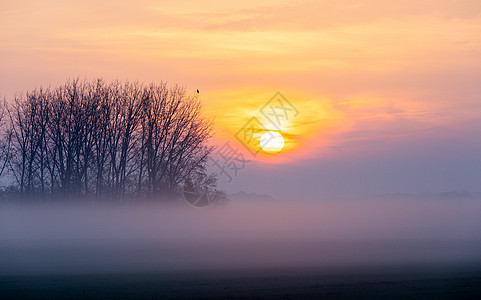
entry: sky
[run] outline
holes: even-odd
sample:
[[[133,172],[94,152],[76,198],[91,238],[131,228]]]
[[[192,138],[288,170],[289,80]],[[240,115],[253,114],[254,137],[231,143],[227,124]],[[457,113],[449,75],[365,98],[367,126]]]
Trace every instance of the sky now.
[[[420,0],[392,1],[369,0],[355,1],[177,1],[20,1],[0,0],[0,94],[11,100],[16,92],[31,90],[41,86],[57,86],[69,78],[138,80],[144,82],[162,81],[183,86],[194,94],[197,88],[207,116],[213,119],[216,134],[211,143],[217,147],[214,157],[227,145],[248,161],[238,172],[220,173],[219,185],[228,192],[244,191],[269,194],[279,198],[314,198],[391,193],[432,193],[450,191],[481,191],[481,1]],[[258,135],[270,130],[280,132],[285,140],[284,150],[274,155],[242,142],[246,126],[255,117]],[[288,102],[291,114],[276,126],[261,112],[278,91]]]

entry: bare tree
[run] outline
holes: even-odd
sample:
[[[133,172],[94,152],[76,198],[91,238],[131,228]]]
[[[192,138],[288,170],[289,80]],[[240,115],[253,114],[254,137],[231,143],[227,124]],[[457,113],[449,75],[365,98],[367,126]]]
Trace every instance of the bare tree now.
[[[109,195],[115,197],[133,195],[155,197],[165,192],[177,191],[184,181],[193,173],[203,169],[212,148],[206,143],[211,136],[211,122],[202,117],[202,108],[199,100],[178,86],[169,89],[165,83],[145,85],[118,81],[106,84],[100,79],[90,82],[73,79],[54,89],[40,89],[17,96],[8,110],[9,128],[3,135],[3,143],[0,147],[0,161],[4,157],[21,193],[44,193],[68,195]],[[0,124],[4,116],[0,110]]]
[[[118,81],[110,85],[110,96],[112,97],[110,103],[111,110],[110,111],[111,115],[109,127],[109,134],[110,138],[109,142],[110,168],[109,172],[110,176],[110,183],[112,190],[116,195],[125,194],[126,184],[132,168],[136,168],[132,164],[134,158],[134,154],[133,150],[135,146],[134,141],[134,133],[136,132],[140,119],[142,88],[139,84],[132,84],[128,83],[121,85]]]
[[[38,171],[35,165],[35,159],[37,158],[41,137],[38,131],[37,124],[37,117],[39,113],[40,106],[39,102],[43,91],[36,90],[32,92],[15,96],[13,108],[9,111],[12,139],[12,155],[11,160],[12,172],[19,186],[20,192],[32,193],[35,188],[35,176]]]
[[[6,116],[8,112],[6,111],[7,105],[6,100],[4,97],[2,103],[0,106],[0,176],[2,176],[7,167],[10,158],[11,148],[11,136],[12,138],[11,130],[7,127]]]
[[[156,194],[161,190],[174,191],[190,172],[200,165],[205,164],[206,160],[212,149],[206,146],[206,141],[211,137],[211,123],[202,118],[200,101],[193,96],[188,96],[183,88],[176,87],[169,89],[165,85],[151,85],[142,103],[144,116],[142,124],[142,149],[144,149],[147,174],[147,191],[151,194]],[[143,168],[144,162],[140,164]]]

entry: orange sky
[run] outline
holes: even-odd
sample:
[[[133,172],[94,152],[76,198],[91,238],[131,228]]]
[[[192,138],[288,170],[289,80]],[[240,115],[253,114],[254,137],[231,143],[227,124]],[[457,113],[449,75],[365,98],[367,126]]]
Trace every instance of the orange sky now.
[[[276,156],[274,162],[290,162],[294,159],[310,159],[342,152],[380,151],[369,146],[369,141],[401,140],[444,134],[446,128],[453,130],[481,117],[481,104],[479,82],[481,75],[481,1],[376,1],[244,1],[237,3],[226,1],[68,1],[21,1],[0,0],[0,93],[10,99],[16,91],[28,90],[42,85],[59,84],[69,77],[119,79],[178,83],[193,91],[198,88],[207,112],[216,119],[216,145],[228,140],[238,144],[233,135],[253,116],[259,116],[258,109],[279,90],[300,112],[283,130],[286,141],[286,151]],[[261,156],[260,161],[272,162],[272,156]]]

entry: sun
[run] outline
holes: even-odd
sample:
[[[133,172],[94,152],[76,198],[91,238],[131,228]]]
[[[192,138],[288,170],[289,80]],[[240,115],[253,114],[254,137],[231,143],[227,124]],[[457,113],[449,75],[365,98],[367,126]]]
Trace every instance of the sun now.
[[[283,137],[279,132],[275,131],[268,131],[264,133],[260,139],[260,145],[263,150],[268,153],[277,153],[281,151],[284,147],[285,142]]]

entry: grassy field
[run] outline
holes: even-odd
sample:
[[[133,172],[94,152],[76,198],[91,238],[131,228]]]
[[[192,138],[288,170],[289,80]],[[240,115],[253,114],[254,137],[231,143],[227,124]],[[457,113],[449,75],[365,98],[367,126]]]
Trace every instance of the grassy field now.
[[[377,266],[379,267],[347,268],[247,270],[156,273],[81,275],[54,275],[4,276],[0,277],[0,298],[5,299],[317,299],[322,298],[337,299],[477,299],[481,298],[481,266],[462,267],[421,267]]]

